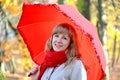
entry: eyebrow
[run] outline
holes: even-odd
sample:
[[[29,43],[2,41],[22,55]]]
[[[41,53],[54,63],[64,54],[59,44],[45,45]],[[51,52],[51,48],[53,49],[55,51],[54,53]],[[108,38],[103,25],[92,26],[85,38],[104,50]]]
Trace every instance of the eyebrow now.
[[[67,33],[63,33],[57,32],[59,33],[55,33],[52,35],[59,34],[63,34],[65,36],[69,37],[70,39],[70,37]]]

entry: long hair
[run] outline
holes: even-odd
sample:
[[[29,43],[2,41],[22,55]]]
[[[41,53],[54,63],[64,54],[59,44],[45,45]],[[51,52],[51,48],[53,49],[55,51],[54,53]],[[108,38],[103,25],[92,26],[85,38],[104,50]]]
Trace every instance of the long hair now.
[[[45,51],[49,51],[53,49],[52,46],[52,36],[55,34],[59,33],[64,34],[68,34],[68,36],[69,36],[71,41],[70,42],[70,43],[66,52],[67,59],[67,63],[70,63],[72,60],[80,57],[79,51],[78,51],[75,39],[75,35],[74,31],[71,26],[71,25],[64,23],[65,24],[60,24],[58,25],[53,29],[51,37],[49,38],[46,44],[46,46]]]

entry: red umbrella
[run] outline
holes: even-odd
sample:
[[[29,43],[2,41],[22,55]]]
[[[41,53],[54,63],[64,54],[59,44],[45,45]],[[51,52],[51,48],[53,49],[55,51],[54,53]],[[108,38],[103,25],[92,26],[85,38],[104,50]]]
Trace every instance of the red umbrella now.
[[[80,14],[77,10],[72,7],[68,5],[64,5],[48,4],[31,4],[25,3],[23,6],[23,12],[17,28],[22,36],[30,52],[30,54],[34,62],[35,62],[39,65],[40,65],[44,58],[44,50],[45,44],[48,38],[50,37],[52,29],[57,25],[62,23],[66,23],[71,24],[76,34],[76,39],[79,51],[81,54],[81,59],[86,67],[88,76],[88,80],[100,80],[103,78],[105,70],[105,67],[106,63],[103,49],[97,33],[96,27]]]

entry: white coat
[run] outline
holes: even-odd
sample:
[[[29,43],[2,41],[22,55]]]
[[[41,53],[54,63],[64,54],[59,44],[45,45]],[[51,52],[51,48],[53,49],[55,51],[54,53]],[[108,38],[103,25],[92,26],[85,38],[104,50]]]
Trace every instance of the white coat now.
[[[69,64],[70,65],[65,66],[65,63],[64,63],[57,67],[53,68],[47,68],[42,77],[41,80],[87,80],[87,76],[86,71],[84,67],[82,62],[79,60],[75,60],[73,61]],[[31,76],[32,80],[37,80],[39,73],[38,71],[37,73]]]

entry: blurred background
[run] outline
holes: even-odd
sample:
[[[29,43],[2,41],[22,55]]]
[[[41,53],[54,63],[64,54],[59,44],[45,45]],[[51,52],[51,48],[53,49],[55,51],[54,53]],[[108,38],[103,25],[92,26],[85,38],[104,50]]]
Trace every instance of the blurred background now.
[[[33,65],[34,64],[32,60],[31,59],[29,52],[22,38],[16,28],[18,23],[21,16],[23,3],[25,2],[36,3],[48,3],[53,4],[51,3],[62,4],[67,4],[72,6],[79,10],[85,17],[97,27],[99,37],[103,46],[105,53],[107,63],[106,66],[106,73],[107,75],[105,79],[103,80],[119,80],[120,76],[120,0],[0,0],[0,80],[31,80],[26,76]]]

